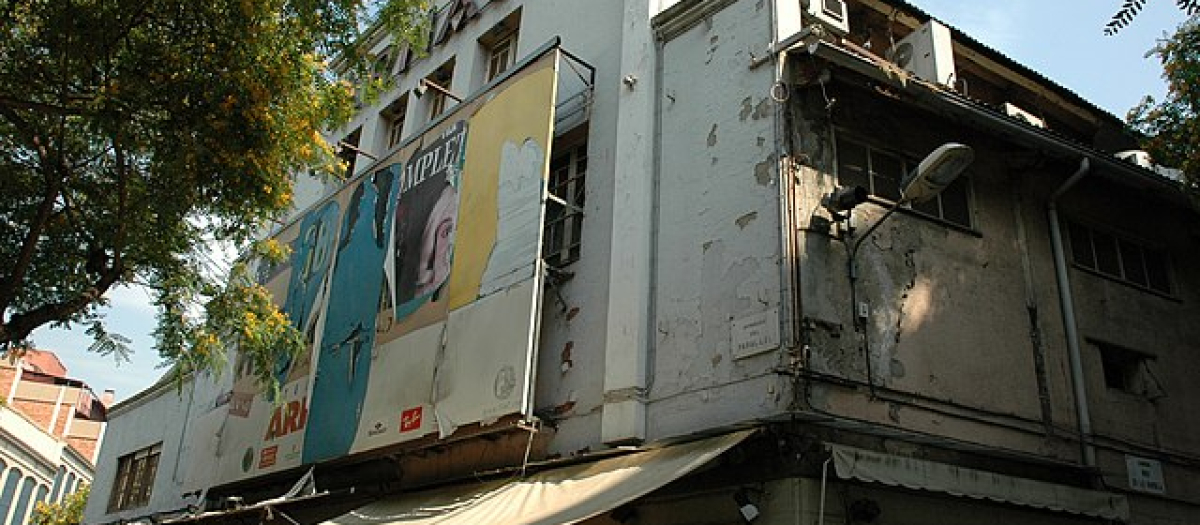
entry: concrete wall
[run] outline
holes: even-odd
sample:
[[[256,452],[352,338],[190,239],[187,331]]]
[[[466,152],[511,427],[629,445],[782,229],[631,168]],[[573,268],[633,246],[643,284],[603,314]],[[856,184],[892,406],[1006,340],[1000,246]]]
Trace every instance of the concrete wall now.
[[[811,79],[794,96],[795,141],[806,164],[801,173],[801,299],[808,370],[847,381],[816,382],[802,404],[815,411],[1075,464],[1082,464],[1067,346],[1054,269],[1046,210],[1051,193],[1075,170],[1079,159],[1045,156],[987,129],[974,129],[912,106],[842,69],[830,66],[832,80],[820,86],[820,65],[798,76]],[[1157,293],[1072,265],[1069,273],[1081,335],[1084,378],[1099,458],[1097,469],[1110,487],[1127,489],[1125,454],[1161,459],[1167,488],[1166,500],[1200,502],[1195,480],[1196,416],[1190,401],[1200,394],[1193,380],[1197,361],[1189,354],[1200,334],[1186,319],[1196,319],[1196,215],[1175,199],[1110,181],[1127,173],[1104,172],[1088,177],[1062,199],[1062,216],[1166,251],[1171,259],[1173,294]],[[868,305],[863,331],[856,331],[847,266],[848,245],[821,224],[831,216],[820,208],[820,197],[835,187],[835,136],[856,136],[917,159],[945,141],[963,142],[975,148],[976,160],[967,173],[971,186],[972,225],[966,229],[904,211],[892,216],[858,251],[857,301]],[[1165,396],[1133,394],[1106,386],[1097,340],[1148,354],[1147,368]],[[854,209],[852,222],[860,233],[881,217],[885,203],[866,203]]]
[[[228,372],[223,383],[216,383],[206,376],[177,385],[170,381],[161,382],[110,409],[110,421],[97,462],[95,481],[85,511],[85,523],[104,523],[135,519],[158,513],[178,511],[200,502],[198,493],[187,493],[189,470],[206,465],[204,458],[193,458],[190,452],[193,442],[189,429],[194,422],[192,416],[205,407],[211,407],[222,386],[228,390]],[[149,502],[146,506],[113,513],[107,511],[117,473],[119,458],[157,444],[162,444]]]
[[[653,263],[654,267],[649,426],[650,438],[660,438],[780,413],[789,403],[785,382],[772,372],[779,359],[778,345],[743,358],[734,350],[731,324],[757,314],[767,320],[766,326],[777,323],[781,306],[779,181],[776,166],[776,110],[781,108],[770,96],[775,77],[771,63],[752,68],[753,59],[764,56],[771,43],[771,10],[769,2],[740,1],[696,21],[689,29],[662,44],[662,85],[656,96],[662,126],[655,146],[661,156],[655,203]]]
[[[520,7],[519,58],[558,34],[564,47],[597,69],[588,125],[588,176],[581,259],[564,268],[572,277],[544,293],[535,394],[536,413],[547,425],[546,455],[568,455],[616,444],[673,437],[731,424],[800,412],[851,419],[884,429],[896,428],[1045,460],[1077,463],[1076,416],[1045,213],[1049,193],[1074,169],[1074,160],[1033,155],[1007,141],[859,87],[845,70],[786,77],[791,89],[776,88],[776,66],[766,52],[773,38],[772,3],[760,0],[672,2],[491,1],[461,33],[414,64],[398,85],[332,138],[361,127],[363,149],[382,144],[381,110],[452,56],[456,65],[451,90],[466,96],[481,86],[482,50],[475,39]],[[1111,487],[1124,485],[1126,452],[1161,458],[1170,497],[1197,501],[1199,477],[1189,467],[1200,421],[1187,402],[1197,397],[1196,361],[1187,355],[1200,333],[1179,319],[1196,319],[1196,215],[1090,178],[1063,201],[1063,215],[1106,224],[1170,250],[1176,294],[1154,295],[1075,268],[1071,274],[1083,336],[1145,351],[1167,397],[1152,399],[1106,389],[1096,349],[1084,346],[1084,366],[1100,453],[1099,469]],[[863,244],[857,260],[857,300],[851,302],[845,243],[820,206],[820,198],[836,186],[836,137],[847,132],[917,158],[951,139],[974,146],[977,159],[970,171],[971,225],[962,228],[902,210]],[[186,413],[210,405],[219,387],[201,385],[192,399],[162,388],[114,412],[87,516],[98,521],[179,508],[193,501],[181,495],[187,472]],[[151,507],[119,516],[103,516],[117,457],[161,441],[164,447]],[[650,17],[669,7],[694,10],[691,23],[656,36]],[[879,494],[894,523],[910,523],[929,512],[904,510],[895,494]],[[412,135],[428,123],[427,108],[410,98],[405,135]],[[861,232],[883,213],[878,201],[855,209],[851,223]],[[1161,497],[1134,504],[1148,513],[1179,513],[1176,500]],[[298,203],[315,202],[330,188],[308,180],[297,192]],[[769,340],[756,344],[734,333],[734,326],[757,324]],[[979,505],[953,504],[945,521],[979,512]],[[710,514],[713,523],[739,519],[725,507]],[[864,328],[855,330],[856,302],[867,304]],[[1038,520],[1025,511],[1001,509],[1012,521]],[[784,232],[783,211],[798,217],[797,229]],[[798,260],[791,267],[784,246],[794,246]],[[357,170],[370,170],[370,159],[359,157]],[[781,191],[795,198],[781,210]],[[810,512],[795,499],[790,512]]]

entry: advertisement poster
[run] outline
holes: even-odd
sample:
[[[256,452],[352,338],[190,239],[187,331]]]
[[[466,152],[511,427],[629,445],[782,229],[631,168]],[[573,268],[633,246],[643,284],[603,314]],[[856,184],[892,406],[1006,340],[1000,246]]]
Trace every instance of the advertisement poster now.
[[[545,187],[553,130],[558,53],[552,52],[531,63],[482,96],[463,102],[443,119],[300,216],[275,236],[293,250],[286,264],[259,267],[259,278],[304,337],[309,351],[296,360],[276,363],[274,373],[283,385],[278,399],[270,399],[254,381],[247,360],[236,358],[232,386],[197,421],[192,451],[216,455],[212,486],[388,447],[428,436],[447,437],[464,425],[487,425],[506,415],[530,413],[541,283],[539,265]]]

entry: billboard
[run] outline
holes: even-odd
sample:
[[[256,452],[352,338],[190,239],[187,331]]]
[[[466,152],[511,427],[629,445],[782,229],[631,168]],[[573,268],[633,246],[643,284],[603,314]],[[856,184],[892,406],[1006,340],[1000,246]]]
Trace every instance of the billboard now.
[[[289,262],[259,269],[259,278],[304,337],[308,350],[298,359],[273,365],[282,388],[278,399],[270,399],[253,380],[249,362],[237,358],[230,388],[205,410],[199,410],[192,426],[193,490],[311,464],[431,436],[447,437],[462,425],[488,424],[503,416],[531,413],[536,334],[540,303],[539,261],[545,188],[553,130],[558,53],[546,53],[483,95],[464,102],[422,134],[320,203],[278,233],[275,238],[293,248]]]

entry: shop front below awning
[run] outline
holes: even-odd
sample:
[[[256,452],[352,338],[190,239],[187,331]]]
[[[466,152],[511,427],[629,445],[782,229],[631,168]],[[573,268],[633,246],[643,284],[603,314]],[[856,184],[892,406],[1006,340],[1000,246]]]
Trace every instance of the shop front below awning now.
[[[361,525],[504,524],[519,525],[575,523],[602,514],[639,498],[699,468],[747,438],[753,431],[747,430],[675,445],[648,449],[612,458],[542,471],[517,480],[505,480],[456,486],[421,492],[408,493],[378,501],[326,522],[326,525]]]
[[[839,478],[878,483],[911,489],[932,491],[958,496],[1119,521],[1128,521],[1130,512],[1127,499],[1121,495],[1006,475],[947,464],[866,450],[835,444],[829,444],[836,473]]]

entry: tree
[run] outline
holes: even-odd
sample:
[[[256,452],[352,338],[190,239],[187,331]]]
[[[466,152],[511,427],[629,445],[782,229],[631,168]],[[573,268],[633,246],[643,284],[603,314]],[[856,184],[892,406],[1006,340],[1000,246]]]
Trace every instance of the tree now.
[[[1104,31],[1106,35],[1112,36],[1131,23],[1134,18],[1140,13],[1147,0],[1124,0],[1121,7],[1110,19],[1106,25]],[[1200,10],[1200,0],[1175,0],[1177,7],[1181,10],[1185,11],[1189,16],[1197,14]]]
[[[358,45],[362,27],[391,31],[401,38],[419,45],[429,0],[12,0],[0,4],[0,251],[0,352],[21,351],[35,327],[87,325],[95,351],[120,356],[129,352],[128,340],[105,330],[102,308],[105,294],[120,284],[142,284],[154,291],[159,312],[156,349],[181,373],[220,369],[225,342],[234,341],[257,362],[270,363],[280,354],[300,350],[300,335],[272,305],[243,262],[235,265],[228,280],[213,269],[208,243],[215,240],[248,245],[257,232],[291,206],[293,175],[309,170],[334,176],[341,172],[334,149],[321,138],[320,131],[350,117],[355,87],[343,78],[366,78],[371,59]],[[284,250],[268,245],[260,253],[278,258]],[[260,379],[271,382],[270,366],[261,368]],[[336,56],[342,66],[335,73],[327,66]]]
[[[83,485],[74,492],[65,496],[60,503],[52,503],[38,502],[31,517],[33,525],[77,525],[82,523],[84,510],[90,491],[90,485]]]
[[[1178,28],[1174,34],[1158,43],[1151,53],[1157,56],[1163,65],[1163,76],[1167,83],[1167,94],[1161,103],[1149,96],[1129,112],[1127,119],[1131,126],[1143,136],[1142,146],[1157,163],[1182,169],[1184,186],[1195,202],[1200,203],[1200,117],[1200,77],[1200,18],[1193,16]]]

